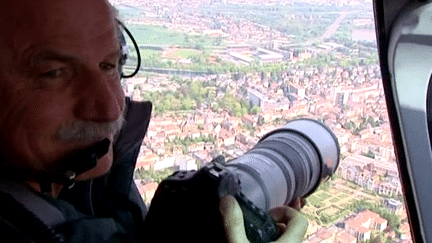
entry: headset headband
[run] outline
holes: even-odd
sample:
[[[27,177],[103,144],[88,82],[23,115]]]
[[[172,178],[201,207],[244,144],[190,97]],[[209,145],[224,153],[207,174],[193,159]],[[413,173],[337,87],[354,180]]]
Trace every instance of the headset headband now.
[[[136,75],[138,72],[140,68],[141,64],[141,57],[140,53],[139,48],[132,34],[131,33],[122,22],[117,19],[117,21],[119,25],[119,37],[118,35],[119,40],[121,53],[121,57],[119,65],[119,71],[121,75],[121,78],[130,78]],[[127,34],[131,40],[133,44],[137,54],[137,64],[136,68],[133,73],[128,75],[124,75],[123,71],[123,67],[125,64],[128,57],[128,49],[125,36],[123,35],[123,31],[121,30],[124,30]]]

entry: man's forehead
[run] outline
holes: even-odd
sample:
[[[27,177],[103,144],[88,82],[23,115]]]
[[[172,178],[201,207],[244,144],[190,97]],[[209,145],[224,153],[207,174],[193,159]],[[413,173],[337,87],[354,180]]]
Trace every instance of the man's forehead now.
[[[115,36],[115,22],[113,14],[108,4],[103,0],[51,0],[31,1],[17,0],[8,2],[5,7],[0,8],[0,44],[6,45],[13,50],[17,51],[39,42],[64,42],[64,43],[77,41],[93,41],[97,38],[105,41],[109,35]],[[7,11],[8,8],[15,11]]]
[[[77,63],[82,61],[80,57],[75,55],[71,54],[64,53],[54,49],[53,50],[47,49],[45,50],[41,50],[33,55],[30,56],[28,60],[29,63],[24,63],[26,64],[30,64],[30,66],[32,66],[36,65],[45,61],[50,61],[69,62],[73,62]],[[121,57],[121,53],[119,48],[115,48],[107,54],[103,56],[105,59],[109,60],[114,59],[118,59]]]
[[[5,30],[9,32],[15,29],[27,30],[31,30],[55,28],[65,24],[72,24],[76,26],[85,26],[94,23],[102,22],[102,23],[114,18],[113,14],[108,3],[104,0],[40,0],[36,1],[20,0],[16,0],[12,1],[6,1],[0,9],[0,31]]]

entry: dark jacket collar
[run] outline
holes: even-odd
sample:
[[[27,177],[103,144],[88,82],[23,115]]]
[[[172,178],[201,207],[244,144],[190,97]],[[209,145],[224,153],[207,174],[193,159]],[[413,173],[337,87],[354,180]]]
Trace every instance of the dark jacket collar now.
[[[133,101],[129,99],[131,98],[126,98],[126,109],[125,122],[121,130],[114,143],[114,163],[122,160],[123,156],[128,154],[135,149],[141,145],[148,128],[149,122],[150,121],[152,105],[151,102],[143,102]]]

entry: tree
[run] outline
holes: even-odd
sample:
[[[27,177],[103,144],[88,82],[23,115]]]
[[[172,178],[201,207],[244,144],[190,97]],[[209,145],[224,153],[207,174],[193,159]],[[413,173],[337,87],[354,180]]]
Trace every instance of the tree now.
[[[181,107],[182,110],[190,110],[194,108],[195,107],[195,103],[193,99],[191,97],[187,96],[186,98],[182,100]]]
[[[330,179],[333,181],[335,181],[339,179],[339,177],[338,173],[334,173],[336,174],[333,174],[333,177],[332,175]]]
[[[321,189],[325,191],[329,191],[328,190],[330,186],[330,185],[329,181],[327,181],[323,183],[318,187]]]
[[[261,75],[261,81],[262,81],[267,77],[267,73],[265,72],[261,72],[260,77]]]
[[[151,170],[137,169],[134,174],[136,178],[142,180],[147,180],[153,181],[157,183],[159,183],[164,179],[173,173],[173,171],[175,170],[167,168],[169,169],[159,170],[157,171]]]
[[[254,105],[250,111],[251,114],[258,115],[256,114],[260,113],[261,109],[259,106],[255,105]]]
[[[257,125],[260,126],[264,124],[265,122],[265,121],[264,117],[260,115],[258,118]]]
[[[347,130],[355,129],[356,127],[355,123],[351,121],[349,121],[344,124],[344,128]]]
[[[323,224],[327,224],[331,222],[330,217],[326,214],[322,214],[320,217],[320,219]]]
[[[170,68],[171,68],[173,64],[172,60],[168,60],[167,63],[167,64],[169,67]]]
[[[362,153],[362,155],[370,158],[375,159],[375,153],[371,150],[369,150],[368,153]]]
[[[385,243],[390,242],[384,234],[384,232],[375,232],[371,234],[371,239],[370,237],[369,243]]]
[[[204,125],[201,123],[200,123],[197,125],[199,130],[204,130]]]
[[[217,36],[215,40],[214,41],[214,45],[219,46],[222,44],[222,37],[221,36]]]
[[[247,114],[247,109],[243,108],[239,102],[235,102],[233,106],[234,106],[232,110],[235,116],[242,117]]]

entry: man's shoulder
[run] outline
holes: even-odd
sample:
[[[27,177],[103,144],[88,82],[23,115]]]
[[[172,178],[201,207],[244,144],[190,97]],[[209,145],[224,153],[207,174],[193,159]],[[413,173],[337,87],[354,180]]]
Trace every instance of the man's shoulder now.
[[[18,183],[8,183],[3,181],[0,193],[0,232],[4,233],[2,238],[13,239],[11,242],[57,242],[50,239],[62,239],[68,242],[134,242],[134,236],[127,233],[121,224],[117,222],[114,218],[106,217],[98,217],[84,214],[78,210],[70,203],[64,200],[51,198],[42,194],[31,191],[24,185]],[[5,190],[7,184],[12,185]],[[18,186],[22,185],[22,188]]]

